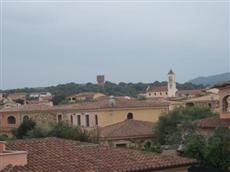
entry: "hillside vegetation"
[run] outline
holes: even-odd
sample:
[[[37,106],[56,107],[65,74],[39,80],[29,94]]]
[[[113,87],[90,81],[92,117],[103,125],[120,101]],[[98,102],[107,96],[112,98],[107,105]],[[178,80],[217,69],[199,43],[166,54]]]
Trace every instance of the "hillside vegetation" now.
[[[193,79],[188,82],[190,82],[197,85],[201,84],[203,85],[210,86],[214,85],[218,83],[224,82],[230,80],[230,72],[226,73],[224,73],[216,75],[204,77],[200,77]]]

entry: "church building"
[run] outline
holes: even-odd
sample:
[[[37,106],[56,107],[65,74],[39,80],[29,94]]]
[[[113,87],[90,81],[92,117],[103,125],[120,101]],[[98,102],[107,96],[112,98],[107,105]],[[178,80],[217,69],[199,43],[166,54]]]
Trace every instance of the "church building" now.
[[[146,98],[160,98],[175,97],[176,95],[177,90],[176,85],[176,74],[171,70],[173,69],[171,69],[168,74],[168,81],[167,85],[161,86],[156,86],[148,87],[146,93]]]

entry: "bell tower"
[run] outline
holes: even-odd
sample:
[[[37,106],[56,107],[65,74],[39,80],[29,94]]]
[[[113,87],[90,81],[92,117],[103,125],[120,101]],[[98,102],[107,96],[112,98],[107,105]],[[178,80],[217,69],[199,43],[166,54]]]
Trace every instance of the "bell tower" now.
[[[173,69],[171,69],[168,74],[168,97],[175,97],[176,95],[177,90],[176,85],[176,74],[171,70]]]

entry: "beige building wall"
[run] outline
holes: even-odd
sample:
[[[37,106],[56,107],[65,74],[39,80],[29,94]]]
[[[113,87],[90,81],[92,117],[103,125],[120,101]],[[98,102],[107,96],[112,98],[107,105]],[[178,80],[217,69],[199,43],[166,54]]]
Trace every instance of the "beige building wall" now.
[[[167,98],[168,96],[168,92],[166,91],[157,91],[159,92],[153,91],[148,91],[146,94],[146,98],[159,98],[159,97],[163,98]]]
[[[168,111],[168,107],[155,107],[151,108],[147,108],[129,109],[109,110],[101,111],[98,116],[99,118],[99,126],[102,127],[113,124],[123,121],[127,119],[127,115],[128,113],[132,113],[133,115],[133,119],[138,120],[153,122],[157,122],[159,118],[162,114],[163,112],[167,112]]]
[[[98,123],[98,126],[102,127],[120,122],[126,120],[128,113],[133,113],[133,119],[137,120],[153,122],[157,122],[159,118],[164,112],[168,112],[170,106],[164,106],[160,107],[150,107],[128,108],[119,108],[103,109],[92,111],[94,110],[85,111],[87,110],[81,111],[74,110],[64,111],[50,111],[28,112],[0,112],[0,128],[2,133],[10,132],[12,128],[16,128],[23,122],[23,118],[26,116],[35,121],[38,125],[42,126],[47,127],[52,123],[57,123],[59,120],[59,116],[61,116],[61,121],[65,121],[73,125],[78,126],[78,115],[82,116],[81,117],[81,126],[86,127],[86,115],[89,115],[89,128],[94,128],[96,126],[96,120],[95,116],[97,115]],[[14,124],[8,124],[8,120],[7,120],[9,116],[14,116],[16,123]]]

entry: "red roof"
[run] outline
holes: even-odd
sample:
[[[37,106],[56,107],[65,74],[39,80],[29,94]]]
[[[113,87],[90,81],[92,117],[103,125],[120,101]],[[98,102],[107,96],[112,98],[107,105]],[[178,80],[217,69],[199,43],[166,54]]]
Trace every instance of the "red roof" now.
[[[100,100],[93,102],[78,103],[69,105],[47,106],[49,105],[25,105],[18,107],[1,109],[0,112],[22,112],[41,111],[59,111],[64,110],[62,111],[75,110],[93,110],[108,109],[127,108],[156,107],[166,107],[170,104],[166,101],[154,100],[142,100],[132,99],[116,98],[117,97],[113,98],[113,101],[110,100],[111,98],[100,99]]]
[[[98,171],[105,172],[136,172],[146,170],[151,170],[168,169],[176,167],[185,167],[190,165],[196,163],[196,160],[191,159],[177,156],[168,156],[154,153],[144,152],[135,150],[120,148],[113,148],[95,145],[93,144],[83,144],[79,142],[69,140],[53,138],[47,138],[43,139],[33,139],[27,140],[9,141],[7,145],[7,149],[16,150],[23,150],[28,151],[28,164],[25,166],[17,166],[13,167],[11,166],[1,171],[14,172],[94,172]]]
[[[119,138],[123,138],[144,137],[148,137],[152,136],[154,123],[150,122],[149,122],[130,119],[123,121],[115,124],[104,127],[100,129],[100,137],[103,138],[114,138],[112,139]]]
[[[149,88],[148,91],[155,92],[164,92],[168,91],[168,87],[166,86],[153,86]]]
[[[200,128],[215,128],[220,126],[229,127],[230,127],[230,119],[220,119],[219,116],[213,116],[215,117],[210,117],[198,120],[197,120],[193,123],[195,124]]]

